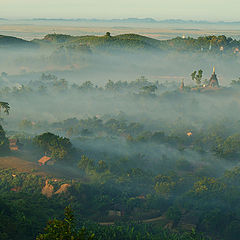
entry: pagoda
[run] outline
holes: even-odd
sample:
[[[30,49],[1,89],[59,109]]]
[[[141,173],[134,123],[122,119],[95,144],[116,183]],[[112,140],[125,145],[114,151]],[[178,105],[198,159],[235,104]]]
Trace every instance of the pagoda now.
[[[184,85],[184,80],[182,78],[181,84],[179,89],[182,90],[183,90],[185,86]]]
[[[215,72],[215,67],[213,67],[213,72],[209,81],[208,86],[208,87],[215,88],[219,88],[219,84],[217,76]]]

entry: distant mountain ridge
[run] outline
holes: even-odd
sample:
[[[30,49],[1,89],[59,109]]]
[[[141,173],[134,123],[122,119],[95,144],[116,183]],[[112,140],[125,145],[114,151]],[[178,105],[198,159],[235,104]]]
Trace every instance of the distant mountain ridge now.
[[[152,18],[128,18],[110,19],[90,18],[33,18],[31,19],[16,19],[14,20],[23,21],[50,21],[77,22],[82,22],[111,23],[153,23],[178,24],[217,24],[215,25],[222,24],[227,24],[225,25],[233,24],[240,25],[240,20],[238,21],[218,21],[198,20],[194,20],[188,19],[190,20],[178,19],[166,19],[160,20]],[[0,18],[0,21],[11,21],[15,19],[12,19],[12,20],[5,18]]]
[[[115,22],[141,23],[139,22],[146,23],[160,23],[179,24],[226,24],[240,24],[240,21],[215,21],[197,20],[189,20],[177,19],[173,19],[157,20],[153,18],[133,18],[113,19],[100,19],[94,18],[90,19],[86,18],[72,18],[68,19],[60,18],[34,18],[30,20],[37,21],[70,21],[89,22]]]

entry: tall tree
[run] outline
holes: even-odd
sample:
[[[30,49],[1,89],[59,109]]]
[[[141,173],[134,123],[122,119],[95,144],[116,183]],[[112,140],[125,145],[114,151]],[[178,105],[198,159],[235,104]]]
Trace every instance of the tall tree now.
[[[9,151],[9,143],[8,138],[7,138],[4,130],[0,124],[0,154],[4,154],[5,152]]]
[[[6,113],[8,116],[10,108],[9,103],[5,102],[0,102],[0,113],[3,109],[5,114]]]
[[[200,68],[200,71],[199,69],[197,74],[197,71],[194,71],[191,75],[193,81],[196,81],[196,83],[198,86],[202,83],[201,82],[203,76],[203,72]]]
[[[81,230],[76,229],[73,212],[70,207],[66,207],[65,210],[65,216],[64,220],[59,220],[55,219],[50,221],[45,229],[45,233],[44,234],[40,234],[36,239],[37,240],[91,240],[94,238],[94,234],[90,235],[86,233],[85,229],[79,229]]]

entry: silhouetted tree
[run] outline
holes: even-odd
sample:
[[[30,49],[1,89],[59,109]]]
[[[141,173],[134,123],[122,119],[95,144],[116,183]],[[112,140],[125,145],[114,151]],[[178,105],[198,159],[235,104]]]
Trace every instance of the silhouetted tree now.
[[[94,236],[94,234],[89,235],[88,233],[87,235],[85,228],[79,229],[76,228],[75,221],[72,209],[70,207],[66,207],[65,210],[65,214],[64,212],[65,218],[62,220],[55,219],[49,221],[45,229],[45,233],[41,234],[38,235],[40,236],[37,236],[36,240],[92,240]]]

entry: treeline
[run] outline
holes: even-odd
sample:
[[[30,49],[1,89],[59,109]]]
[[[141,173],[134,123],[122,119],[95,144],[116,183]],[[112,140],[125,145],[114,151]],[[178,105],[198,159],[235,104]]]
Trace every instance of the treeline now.
[[[71,92],[87,93],[90,91],[94,91],[101,92],[105,91],[116,92],[122,92],[120,91],[130,92],[139,91],[135,93],[149,94],[153,94],[156,90],[161,88],[162,90],[171,89],[178,86],[174,83],[166,82],[165,84],[161,84],[157,81],[153,83],[143,76],[133,81],[127,82],[129,81],[120,81],[114,82],[110,80],[102,87],[95,85],[90,81],[83,82],[81,85],[75,83],[71,84],[65,79],[60,79],[56,76],[51,74],[45,74],[43,73],[39,80],[31,81],[28,84],[24,85],[23,84],[17,87],[16,86],[12,87],[4,87],[3,85],[1,90],[0,88],[0,96],[4,97],[21,96],[31,95],[36,93],[43,94],[50,94],[53,92],[64,93]]]

